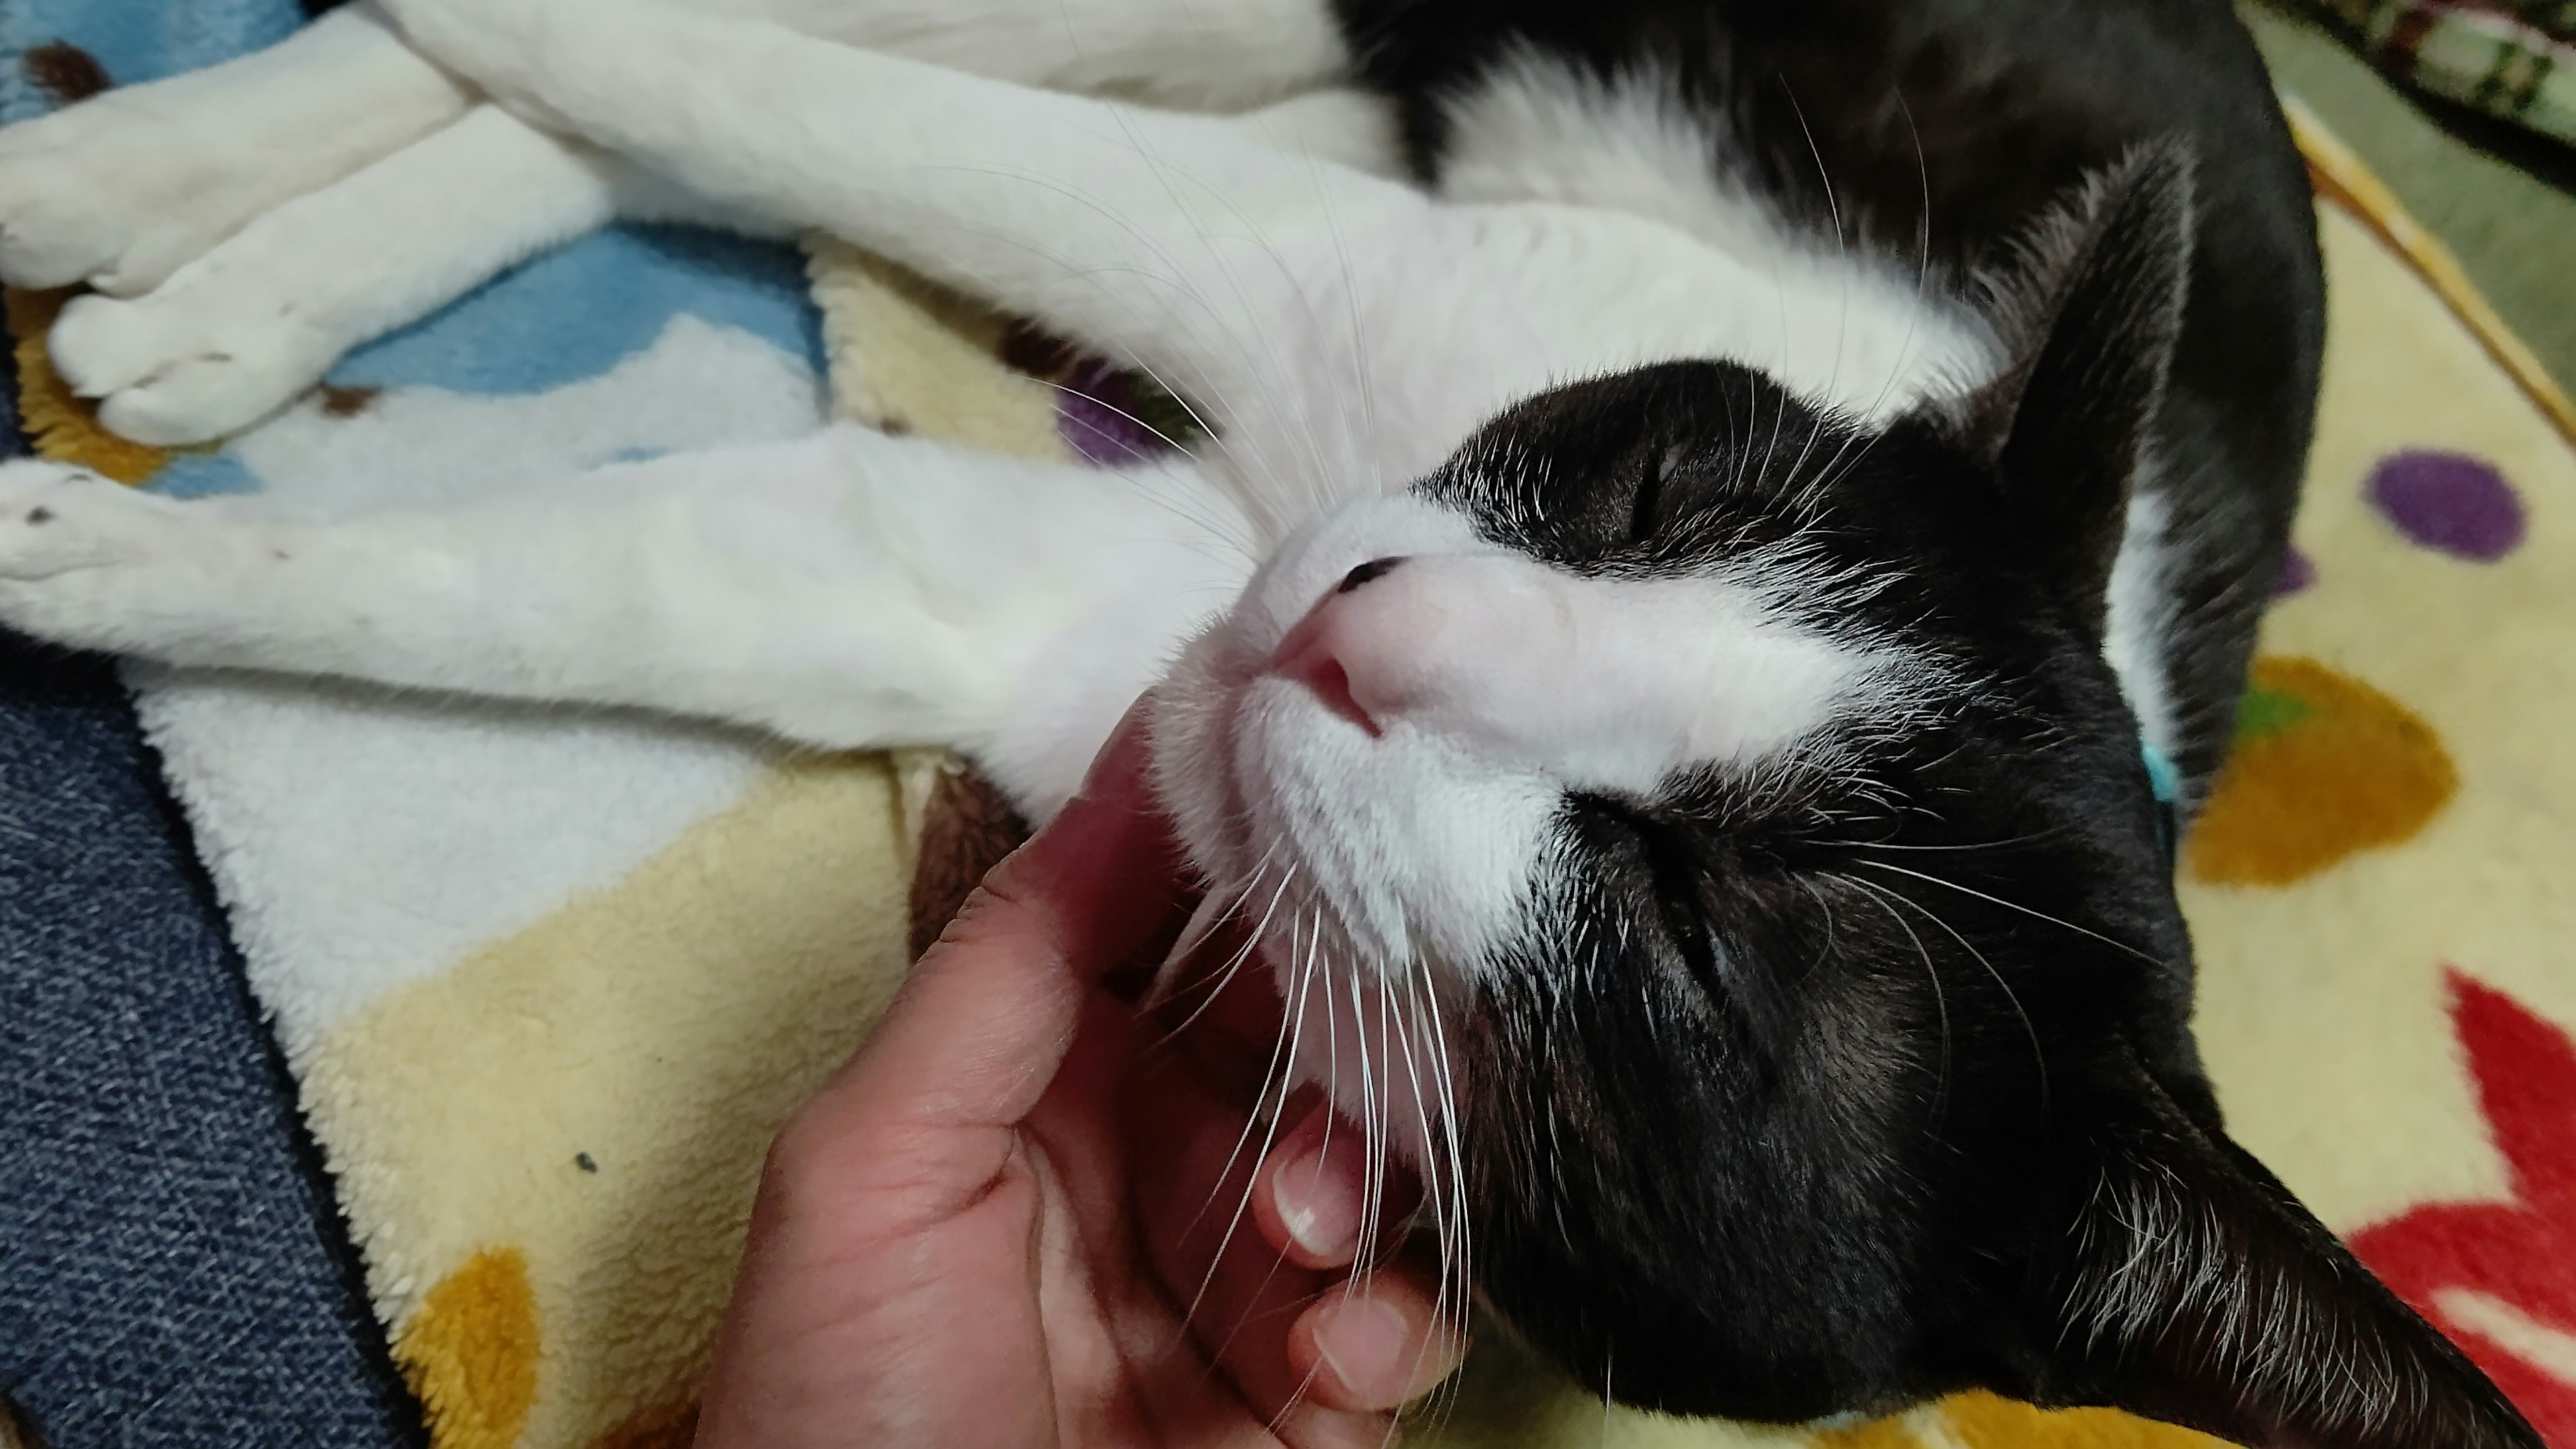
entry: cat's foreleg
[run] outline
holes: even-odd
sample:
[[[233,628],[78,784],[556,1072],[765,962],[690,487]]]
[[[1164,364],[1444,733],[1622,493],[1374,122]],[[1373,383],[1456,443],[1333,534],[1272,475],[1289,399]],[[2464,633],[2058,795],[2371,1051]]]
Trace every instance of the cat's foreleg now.
[[[627,464],[464,507],[313,522],[275,516],[256,498],[174,503],[46,462],[0,465],[0,624],[52,641],[182,664],[318,675],[510,698],[637,707],[740,722],[825,747],[952,744],[972,752],[1023,805],[1044,813],[1072,788],[1089,753],[1198,621],[1222,608],[1252,569],[1239,518],[1182,463],[1109,472],[1044,466],[843,425],[796,441]]]
[[[1425,197],[1400,184],[1260,144],[1224,118],[1182,115],[1031,89],[819,41],[766,23],[701,14],[643,0],[389,0],[389,9],[418,46],[542,123],[563,125],[715,199],[848,239],[1022,314],[1037,316],[1110,357],[1135,360],[1231,414],[1291,385],[1314,347],[1348,347],[1346,311],[1330,293],[1348,257],[1382,227],[1416,224],[1431,210]]]
[[[0,130],[0,281],[20,288],[46,288],[82,282],[114,296],[139,295],[279,203],[345,176],[456,119],[471,103],[470,91],[404,45],[373,0],[360,0],[310,25],[278,46],[200,72],[111,90],[61,111]]]
[[[76,394],[100,400],[100,419],[115,433],[150,445],[187,445],[237,432],[304,392],[347,350],[434,311],[507,267],[616,219],[685,221],[758,232],[768,221],[759,212],[713,203],[623,159],[539,129],[488,103],[444,130],[259,218],[142,298],[80,297],[67,306],[48,339],[54,364]],[[1326,90],[1228,120],[1252,140],[1360,167],[1385,166],[1393,154],[1391,127],[1370,98]]]
[[[725,17],[765,19],[797,32],[999,79],[1073,93],[1110,93],[1182,110],[1236,113],[1329,82],[1344,71],[1348,53],[1330,0],[1201,0],[675,0],[690,9]]]
[[[76,393],[101,400],[100,419],[119,435],[157,446],[195,443],[239,430],[306,390],[344,351],[435,310],[518,261],[621,217],[709,219],[693,199],[616,158],[539,131],[487,104],[453,125],[352,175],[270,211],[139,299],[84,296],[68,305],[49,336],[54,363]]]

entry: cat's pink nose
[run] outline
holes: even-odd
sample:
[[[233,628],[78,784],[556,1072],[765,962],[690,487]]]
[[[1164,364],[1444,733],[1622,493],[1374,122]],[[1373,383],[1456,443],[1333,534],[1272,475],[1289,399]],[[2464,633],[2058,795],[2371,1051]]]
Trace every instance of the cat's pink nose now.
[[[1403,557],[1389,557],[1362,564],[1355,568],[1288,633],[1273,656],[1267,672],[1304,685],[1327,707],[1375,736],[1383,733],[1384,711],[1396,701],[1370,667],[1382,650],[1360,647],[1353,633],[1363,612],[1351,597],[1404,563]],[[1364,671],[1358,680],[1352,675],[1355,663]]]

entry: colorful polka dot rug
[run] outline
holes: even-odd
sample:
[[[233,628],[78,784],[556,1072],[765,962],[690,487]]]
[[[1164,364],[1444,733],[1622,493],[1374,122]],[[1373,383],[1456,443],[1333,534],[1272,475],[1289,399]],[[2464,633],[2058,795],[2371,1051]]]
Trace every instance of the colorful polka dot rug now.
[[[764,1146],[779,1120],[860,1038],[912,957],[1020,824],[951,759],[811,756],[667,721],[393,696],[352,687],[135,668],[128,675],[293,1073],[365,1265],[366,1287],[441,1449],[641,1449],[685,1444]],[[2558,1449],[2576,1449],[2576,660],[2576,418],[2504,327],[2350,157],[2310,123],[2330,288],[2329,356],[2307,496],[2224,776],[2181,854],[2182,891],[2201,957],[2200,1037],[2236,1134],[2507,1390]],[[177,495],[261,489],[334,508],[469,495],[616,459],[800,432],[830,412],[1035,457],[1124,461],[1163,399],[1041,338],[830,244],[805,255],[679,230],[617,229],[545,257],[341,363],[317,394],[216,450],[158,452],[104,435],[43,367],[42,328],[61,297],[9,296],[28,422],[42,452]],[[2044,1413],[1988,1396],[1961,1396],[1882,1422],[1781,1430],[1609,1411],[1489,1333],[1450,1404],[1408,1438],[1446,1446],[1813,1446],[1817,1449],[2178,1449],[2215,1440],[2107,1411]],[[92,84],[146,80],[273,41],[300,19],[295,0],[15,0],[0,7],[0,119],[18,119]]]

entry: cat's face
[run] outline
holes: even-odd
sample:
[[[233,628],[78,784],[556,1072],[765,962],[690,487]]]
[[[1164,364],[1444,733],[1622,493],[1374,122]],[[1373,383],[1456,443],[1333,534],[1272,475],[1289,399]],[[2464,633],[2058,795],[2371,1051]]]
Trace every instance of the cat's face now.
[[[1434,1215],[1495,1309],[1578,1376],[1627,1402],[1777,1421],[1880,1408],[1975,1384],[2050,1402],[2112,1402],[2270,1444],[2525,1443],[2491,1386],[2381,1288],[2224,1135],[2188,1037],[2190,960],[2135,727],[2102,652],[2103,596],[2173,333],[2183,182],[2151,165],[2093,200],[2048,291],[2026,364],[1974,396],[1866,434],[1819,415],[1741,367],[1674,363],[1558,389],[1499,417],[1407,495],[1356,502],[1291,541],[1180,664],[1155,714],[1158,782],[1192,853],[1255,934],[1288,1002],[1293,1062],[1420,1165]]]

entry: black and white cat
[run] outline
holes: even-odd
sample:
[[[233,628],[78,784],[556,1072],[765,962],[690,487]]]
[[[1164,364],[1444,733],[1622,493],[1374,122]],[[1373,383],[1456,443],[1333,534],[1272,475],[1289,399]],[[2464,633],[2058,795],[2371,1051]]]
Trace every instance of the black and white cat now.
[[[1292,1009],[1288,1059],[1414,1157],[1485,1301],[1579,1377],[1625,1402],[1791,1421],[1981,1385],[2049,1404],[2111,1403],[2269,1446],[2537,1446],[2507,1402],[2227,1138],[2188,1031],[2192,969],[2157,798],[2188,812],[2215,766],[2293,504],[2316,388],[2321,288],[2304,179],[2253,53],[2222,0],[524,0],[370,0],[266,54],[0,132],[0,274],[19,286],[91,282],[51,338],[60,369],[132,437],[187,442],[255,421],[357,341],[427,310],[529,252],[622,215],[837,233],[1155,373],[1214,428],[1204,455],[1103,473],[1047,468],[845,426],[782,445],[621,466],[471,507],[318,521],[145,497],[45,463],[0,468],[0,621],[51,639],[173,661],[719,716],[825,746],[954,743],[1042,817],[1132,698],[1150,688],[1158,786],[1221,910],[1240,910]]]

